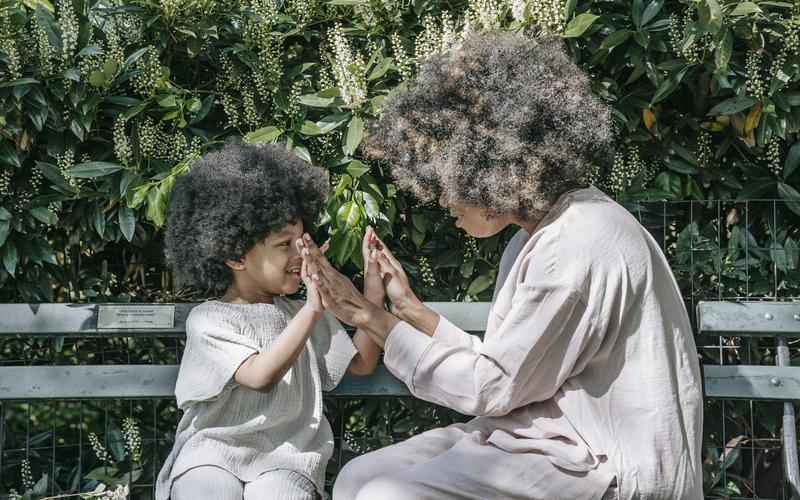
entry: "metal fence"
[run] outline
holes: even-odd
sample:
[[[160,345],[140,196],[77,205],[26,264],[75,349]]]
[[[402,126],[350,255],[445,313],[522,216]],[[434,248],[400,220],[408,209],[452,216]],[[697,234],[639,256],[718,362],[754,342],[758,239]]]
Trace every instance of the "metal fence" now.
[[[0,495],[28,490],[53,496],[78,489],[88,478],[104,481],[127,474],[132,481],[131,498],[152,499],[156,475],[171,446],[172,436],[180,415],[173,400],[86,401],[6,402],[0,408]],[[670,261],[692,317],[698,300],[797,300],[800,296],[800,267],[798,263],[798,241],[800,237],[800,202],[769,200],[732,201],[626,202],[626,206],[657,240]],[[706,401],[704,465],[707,498],[790,498],[782,482],[780,430],[781,404],[746,401]],[[336,451],[328,470],[329,486],[339,468],[352,457],[438,425],[465,419],[452,412],[420,401],[375,399],[359,400],[326,399],[326,411],[335,433]],[[59,364],[179,363],[183,340],[178,338],[56,339],[21,337],[4,341],[2,365]],[[735,337],[698,337],[698,349],[705,363],[730,364],[771,364],[775,355],[773,342],[757,339],[743,341]],[[125,444],[127,434],[123,428],[125,418],[136,419],[141,439],[141,460],[133,462]],[[110,459],[101,461],[90,436],[95,435]]]

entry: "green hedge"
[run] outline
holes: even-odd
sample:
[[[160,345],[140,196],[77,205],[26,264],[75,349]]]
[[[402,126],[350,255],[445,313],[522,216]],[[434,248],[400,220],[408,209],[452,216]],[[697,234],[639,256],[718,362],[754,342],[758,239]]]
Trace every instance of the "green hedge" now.
[[[364,159],[359,149],[366,121],[378,114],[383,97],[412,78],[420,60],[457,42],[465,29],[505,29],[562,34],[574,58],[591,74],[595,92],[613,107],[619,135],[613,163],[597,166],[592,180],[660,228],[662,242],[689,300],[709,296],[797,296],[800,283],[798,266],[800,151],[797,134],[800,125],[799,6],[780,1],[544,0],[399,1],[395,0],[174,0],[122,2],[118,0],[0,0],[0,301],[154,301],[193,299],[191,291],[175,290],[162,258],[161,233],[170,186],[198,155],[235,135],[256,143],[277,142],[330,171],[334,193],[320,221],[320,232],[332,236],[332,258],[356,278],[361,265],[356,245],[367,223],[375,224],[406,265],[416,288],[426,300],[488,300],[501,248],[509,233],[480,242],[459,233],[437,207],[421,205],[393,187],[385,165]],[[748,482],[722,484],[719,471],[737,460],[711,453],[706,489],[724,494]],[[642,200],[697,200],[663,215]],[[740,201],[775,198],[780,203]],[[717,205],[698,200],[725,200]]]

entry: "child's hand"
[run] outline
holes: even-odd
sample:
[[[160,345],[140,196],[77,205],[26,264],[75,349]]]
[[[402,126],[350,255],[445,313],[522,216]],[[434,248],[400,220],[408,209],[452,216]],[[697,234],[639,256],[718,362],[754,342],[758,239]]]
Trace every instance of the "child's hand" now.
[[[304,255],[301,267],[301,278],[306,288],[307,296],[305,307],[310,308],[315,314],[321,314],[325,309],[325,305],[320,294],[316,282],[313,280],[309,270],[308,262]],[[299,238],[296,244],[301,255],[303,255],[303,250],[304,246]]]
[[[362,252],[364,264],[364,295],[367,300],[376,305],[383,307],[385,299],[385,291],[383,282],[380,271],[380,267],[377,258],[377,252],[382,250],[382,246],[375,233],[372,227],[368,225],[362,244]]]

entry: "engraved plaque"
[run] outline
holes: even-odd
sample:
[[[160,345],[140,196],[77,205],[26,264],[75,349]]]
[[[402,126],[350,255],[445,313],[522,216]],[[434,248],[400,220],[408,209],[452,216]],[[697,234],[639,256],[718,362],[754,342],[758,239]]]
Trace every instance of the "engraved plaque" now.
[[[147,305],[98,305],[98,312],[97,329],[165,329],[174,327],[174,321],[175,305]]]

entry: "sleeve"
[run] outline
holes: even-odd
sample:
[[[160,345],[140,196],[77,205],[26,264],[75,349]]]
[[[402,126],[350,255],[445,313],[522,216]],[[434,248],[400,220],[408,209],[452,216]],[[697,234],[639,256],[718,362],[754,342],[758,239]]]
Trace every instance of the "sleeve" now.
[[[322,391],[332,391],[340,382],[346,373],[353,357],[358,352],[348,333],[339,321],[329,313],[325,312],[318,322],[313,333],[312,341],[322,383]]]
[[[231,319],[219,314],[192,314],[187,322],[187,340],[176,384],[175,393],[179,408],[183,408],[195,402],[212,400],[218,397],[228,385],[234,383],[233,378],[237,369],[250,356],[259,352],[258,345],[240,332],[240,328]]]
[[[480,337],[467,333],[456,326],[446,318],[441,315],[439,322],[433,334],[432,338],[443,343],[455,346],[461,346],[476,351],[480,350],[482,343]]]
[[[527,284],[518,285],[509,312],[489,338],[475,349],[463,342],[456,344],[428,336],[402,321],[389,333],[385,347],[385,362],[390,371],[403,381],[415,396],[450,408],[468,415],[502,415],[530,403],[550,399],[568,378],[577,373],[600,344],[599,333],[592,327],[591,314],[578,291],[567,285],[555,282],[545,274],[534,271]],[[446,326],[448,339],[454,337],[456,326]]]

